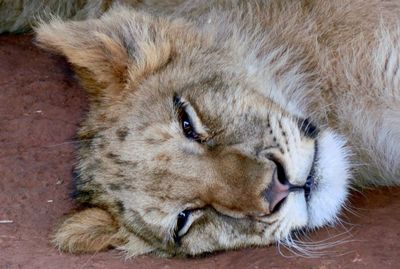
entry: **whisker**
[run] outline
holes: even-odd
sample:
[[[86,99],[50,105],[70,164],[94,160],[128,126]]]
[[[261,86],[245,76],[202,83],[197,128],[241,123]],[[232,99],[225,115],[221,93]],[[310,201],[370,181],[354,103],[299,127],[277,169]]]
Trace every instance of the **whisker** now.
[[[281,255],[288,258],[298,257],[309,258],[320,258],[325,256],[336,257],[346,255],[354,251],[350,251],[341,253],[336,250],[328,250],[348,243],[354,242],[359,240],[352,239],[351,231],[353,228],[348,229],[345,227],[343,228],[347,229],[343,232],[318,241],[313,241],[306,232],[309,230],[299,230],[294,232],[290,234],[284,239],[278,242],[278,250]],[[294,255],[289,255],[283,252],[281,246],[288,251]],[[311,241],[304,241],[304,237],[307,240]],[[339,218],[337,221],[340,222]]]

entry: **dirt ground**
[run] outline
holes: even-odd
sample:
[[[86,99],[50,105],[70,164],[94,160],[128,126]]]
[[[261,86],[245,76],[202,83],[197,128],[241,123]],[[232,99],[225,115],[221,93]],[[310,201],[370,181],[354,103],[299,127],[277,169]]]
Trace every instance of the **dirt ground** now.
[[[77,256],[58,252],[49,242],[49,236],[57,222],[75,205],[69,197],[71,186],[71,173],[74,162],[74,135],[87,107],[87,101],[83,91],[76,82],[72,73],[64,59],[43,52],[33,46],[31,36],[0,36],[0,269],[29,268],[160,268],[318,268],[400,268],[400,188],[365,191],[361,194],[353,194],[351,212],[344,215],[344,223],[340,227],[323,229],[311,235],[308,241],[316,242],[320,240],[320,245],[333,244],[321,258],[306,258],[295,256],[288,250],[274,246],[263,248],[224,252],[197,259],[182,260],[172,259],[164,259],[147,256],[126,260],[116,251],[87,255]]]

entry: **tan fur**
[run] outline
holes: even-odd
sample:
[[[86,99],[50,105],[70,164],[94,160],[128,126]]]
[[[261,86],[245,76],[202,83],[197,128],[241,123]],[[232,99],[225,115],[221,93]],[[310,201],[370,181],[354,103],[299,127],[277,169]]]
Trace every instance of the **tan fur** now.
[[[118,227],[116,223],[107,212],[98,208],[89,208],[91,209],[86,209],[74,214],[61,224],[53,239],[54,243],[59,246],[61,250],[75,252],[95,252],[109,248],[111,246],[117,246],[124,242],[117,235],[118,231]],[[64,242],[64,244],[59,244],[59,242]]]
[[[91,208],[74,214],[59,227],[53,242],[62,249],[71,252],[96,251],[112,246],[125,251],[129,257],[151,252],[161,255],[195,255],[205,252],[268,244],[290,238],[290,232],[304,227],[315,228],[334,221],[347,195],[348,152],[333,131],[343,135],[352,151],[354,185],[400,185],[400,96],[399,87],[400,47],[399,2],[371,0],[307,1],[202,1],[191,1],[82,1],[56,2],[64,11],[59,17],[86,20],[65,22],[54,18],[49,24],[43,23],[36,29],[38,45],[64,56],[75,66],[78,75],[91,96],[91,108],[80,132],[79,164],[76,169],[79,174],[76,184],[77,200],[103,209]],[[269,203],[264,194],[276,175],[277,164],[270,157],[281,164],[290,183],[300,187],[304,184],[317,154],[318,159],[317,176],[318,184],[310,201],[306,202],[303,193],[291,192],[280,210],[272,214]],[[180,95],[190,108],[193,123],[201,131],[202,143],[193,142],[183,134],[177,111],[172,100],[175,95]],[[14,11],[0,31],[14,31],[25,28],[33,7],[29,5],[19,15],[16,6],[7,6]],[[176,240],[177,215],[188,208],[192,211],[188,226],[180,240]],[[299,125],[307,117],[319,127],[321,133],[316,137],[304,135]],[[99,19],[92,19],[106,11]]]

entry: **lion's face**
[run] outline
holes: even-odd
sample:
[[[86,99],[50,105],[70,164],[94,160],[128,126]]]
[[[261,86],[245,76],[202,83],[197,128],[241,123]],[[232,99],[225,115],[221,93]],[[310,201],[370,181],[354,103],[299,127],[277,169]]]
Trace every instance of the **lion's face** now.
[[[331,131],[316,127],[304,116],[267,95],[237,66],[230,53],[221,48],[213,47],[212,42],[190,32],[194,29],[178,23],[164,22],[130,13],[118,13],[118,19],[110,15],[88,23],[54,23],[39,29],[38,40],[41,44],[66,55],[70,61],[78,67],[77,71],[93,100],[88,117],[80,133],[82,141],[76,186],[78,200],[96,207],[77,213],[61,225],[56,237],[56,243],[63,248],[73,251],[95,250],[112,245],[127,251],[129,255],[151,252],[167,255],[191,255],[218,250],[269,244],[278,240],[284,240],[294,229],[319,227],[334,220],[346,196],[347,175],[348,166],[342,140]],[[170,34],[181,33],[180,41],[171,41]],[[262,81],[261,84],[269,84],[280,85],[275,81]],[[136,32],[139,27],[148,27],[140,31],[141,37]]]

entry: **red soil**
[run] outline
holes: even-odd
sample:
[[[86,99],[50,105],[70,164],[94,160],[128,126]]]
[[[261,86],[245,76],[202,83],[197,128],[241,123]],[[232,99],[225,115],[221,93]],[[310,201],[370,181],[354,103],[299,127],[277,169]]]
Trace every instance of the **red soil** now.
[[[349,241],[325,250],[329,252],[322,258],[283,257],[276,246],[264,248],[225,252],[198,259],[164,259],[147,256],[140,257],[125,261],[117,251],[79,256],[61,253],[49,243],[49,236],[57,222],[75,205],[69,197],[71,186],[71,172],[74,161],[74,137],[78,124],[84,115],[87,104],[85,94],[75,81],[73,74],[64,60],[41,51],[33,45],[31,36],[0,36],[0,268],[8,269],[23,268],[212,268],[400,268],[400,188],[373,190],[366,191],[362,194],[355,194],[352,198],[352,208],[357,214],[348,214],[344,218],[347,223],[342,227],[323,229],[309,236],[311,241],[328,239],[328,242]],[[288,250],[281,249],[285,255],[292,255]]]

